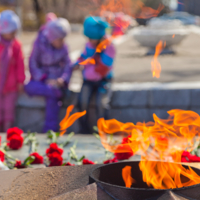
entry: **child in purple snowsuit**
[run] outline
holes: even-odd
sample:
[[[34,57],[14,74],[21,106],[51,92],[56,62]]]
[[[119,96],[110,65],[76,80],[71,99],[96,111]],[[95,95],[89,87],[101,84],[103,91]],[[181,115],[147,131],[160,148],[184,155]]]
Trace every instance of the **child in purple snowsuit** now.
[[[66,19],[59,18],[47,24],[45,28],[38,36],[34,44],[33,50],[29,61],[29,65],[31,76],[31,81],[25,87],[26,92],[30,95],[35,95],[42,96],[46,98],[46,116],[44,129],[43,131],[45,132],[49,130],[58,131],[59,118],[58,120],[60,107],[59,105],[59,101],[62,96],[62,89],[67,88],[71,75],[71,61],[69,57],[69,53],[68,48],[66,44],[64,44],[64,39],[70,31],[70,25]]]

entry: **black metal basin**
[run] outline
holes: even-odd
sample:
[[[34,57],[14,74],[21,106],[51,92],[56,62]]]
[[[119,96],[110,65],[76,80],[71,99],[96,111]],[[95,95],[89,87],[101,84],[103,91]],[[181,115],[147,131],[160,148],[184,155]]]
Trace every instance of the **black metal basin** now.
[[[200,184],[192,186],[175,189],[165,190],[160,190],[152,188],[149,188],[142,178],[142,173],[139,168],[139,162],[120,162],[122,163],[117,163],[105,165],[97,168],[92,171],[90,175],[90,182],[96,182],[98,186],[102,189],[114,199],[123,200],[150,200],[159,199],[164,200],[164,196],[166,197],[166,194],[174,195],[174,198],[165,198],[166,199],[181,199],[179,200],[186,199],[193,199],[200,200]],[[132,167],[132,176],[137,182],[133,184],[131,188],[126,188],[122,176],[122,169],[127,165]],[[195,168],[191,168],[199,175],[200,175],[200,170]],[[186,168],[188,166],[183,166]]]

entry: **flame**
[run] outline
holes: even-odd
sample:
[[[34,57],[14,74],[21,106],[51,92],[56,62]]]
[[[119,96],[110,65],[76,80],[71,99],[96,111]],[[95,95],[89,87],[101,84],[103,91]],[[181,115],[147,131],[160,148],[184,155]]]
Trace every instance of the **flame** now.
[[[122,171],[122,176],[124,181],[127,188],[131,188],[132,184],[136,182],[131,176],[131,171],[132,167],[131,166],[127,166],[123,168]]]
[[[131,0],[117,0],[119,1],[111,0],[106,0],[100,7],[100,16],[104,16],[105,12],[109,12],[108,11],[115,13],[124,12],[133,17],[133,18],[137,18],[148,19],[148,18],[157,17],[164,8],[165,7],[163,4],[159,4],[158,8],[156,9],[154,9],[150,7],[145,6],[145,4],[141,1],[139,1],[139,0],[133,3]]]
[[[114,36],[110,36],[112,37],[109,37],[105,39],[97,45],[96,49],[96,53],[100,53],[108,47],[106,46],[109,46],[112,42],[115,37]]]
[[[97,45],[95,54],[91,57],[90,57],[83,61],[78,64],[83,65],[92,64],[95,65],[96,63],[96,62],[94,58],[96,54],[96,53],[100,53],[108,47],[112,42],[115,37],[116,36],[111,36],[103,40]]]
[[[158,62],[158,57],[162,51],[165,47],[166,46],[166,42],[160,41],[159,42],[156,46],[155,53],[154,57],[151,63],[152,69],[152,73],[153,77],[160,78],[161,69],[161,65],[159,61]]]
[[[184,168],[181,164],[176,164],[168,162],[168,163],[161,162],[157,162],[141,161],[139,165],[140,169],[143,173],[143,181],[146,182],[149,187],[153,186],[156,189],[171,189],[185,187],[198,184],[200,183],[200,176],[199,176],[189,167],[188,169]]]
[[[71,105],[67,108],[66,115],[62,121],[60,123],[60,132],[61,130],[60,134],[61,136],[65,134],[66,130],[78,119],[86,114],[86,111],[80,112],[75,113],[70,116],[70,114],[74,108],[74,105]]]
[[[175,38],[175,34],[171,37],[174,38]]]
[[[137,4],[140,10],[140,13],[135,15],[135,18],[148,19],[153,17],[157,17],[162,10],[164,9],[164,5],[163,4],[159,4],[159,6],[157,10],[154,9],[150,7],[146,7],[144,3],[140,1],[138,1]]]
[[[158,8],[154,9],[150,7],[144,6],[146,5],[142,2],[138,0],[135,3],[131,0],[106,0],[102,2],[103,1],[94,0],[90,0],[86,2],[84,1],[77,1],[76,5],[83,9],[91,10],[91,15],[95,15],[94,16],[98,15],[106,18],[108,22],[111,26],[116,26],[122,27],[125,31],[129,26],[132,20],[128,20],[124,19],[125,13],[131,17],[136,18],[149,19],[147,18],[157,17],[162,10],[163,10],[164,6],[163,4],[159,4]],[[100,42],[96,49],[96,53],[100,53],[107,48],[107,47],[116,37],[121,35],[121,33],[113,33],[115,34],[110,37],[105,39]],[[96,64],[95,59],[94,60],[95,53],[92,57],[88,58],[82,62],[78,63],[81,65],[94,64]],[[118,18],[119,17],[113,17],[115,13],[122,13],[123,16]],[[82,4],[84,5],[80,5],[80,3]]]
[[[141,156],[142,160],[139,167],[143,174],[143,180],[150,186],[152,186],[156,189],[166,189],[184,187],[200,183],[200,178],[191,168],[185,169],[182,165],[171,163],[172,162],[180,163],[182,152],[185,150],[192,152],[200,140],[200,117],[196,112],[175,109],[175,110],[168,111],[169,118],[165,120],[158,118],[154,113],[153,117],[155,122],[142,123],[138,122],[137,124],[120,122],[114,119],[110,120],[99,119],[97,124],[102,144],[107,150],[116,153],[130,152],[130,147],[134,153]],[[130,135],[128,144],[121,144],[121,139]],[[157,162],[149,162],[149,160],[154,160]]]
[[[94,64],[96,64],[96,62],[94,58],[90,57],[91,58],[88,58],[85,60],[79,63],[81,65]]]

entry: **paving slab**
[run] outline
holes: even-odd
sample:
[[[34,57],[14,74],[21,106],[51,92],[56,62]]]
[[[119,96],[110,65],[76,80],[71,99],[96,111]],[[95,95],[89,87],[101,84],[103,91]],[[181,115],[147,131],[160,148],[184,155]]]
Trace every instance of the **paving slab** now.
[[[70,149],[74,144],[76,141],[77,145],[76,152],[79,158],[80,158],[84,155],[89,159],[93,161],[97,161],[97,162],[101,163],[106,159],[105,156],[105,150],[102,145],[100,141],[95,137],[92,135],[83,135],[75,134],[72,138],[70,144],[64,148],[63,158],[68,159],[69,159],[69,155]],[[46,149],[50,146],[47,142],[47,136],[44,134],[38,134],[37,136],[39,143],[38,151],[41,155],[45,155]],[[29,156],[29,146],[24,145],[23,148],[17,151],[9,151],[10,154],[16,158],[23,160],[27,157]],[[67,137],[65,135],[59,139],[60,143],[65,141]],[[0,134],[1,137],[2,135],[2,142],[7,140],[6,139],[6,135],[4,134]]]

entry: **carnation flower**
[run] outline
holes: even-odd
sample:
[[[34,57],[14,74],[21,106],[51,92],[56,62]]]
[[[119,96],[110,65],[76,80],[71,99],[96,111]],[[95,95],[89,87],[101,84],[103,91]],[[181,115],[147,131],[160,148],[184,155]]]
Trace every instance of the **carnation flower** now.
[[[96,164],[94,162],[87,159],[83,159],[82,163],[84,164],[82,165],[91,165]]]
[[[48,155],[48,156],[50,163],[49,167],[56,166],[61,166],[63,163],[63,159],[61,155],[57,152],[55,152]]]
[[[51,145],[50,143],[50,147],[46,150],[47,157],[49,154],[55,153],[53,152],[56,152],[60,155],[64,154],[63,153],[63,149],[59,148],[57,144],[56,143],[52,143]]]
[[[134,154],[131,148],[132,147],[127,147],[126,145],[126,150],[130,151],[128,152],[120,153],[116,153],[114,154],[117,160],[126,160],[133,156]],[[129,140],[130,137],[131,139],[131,136],[127,136],[129,137],[123,138],[122,143],[122,145],[118,147],[118,151],[119,149],[123,150],[124,147],[123,146],[124,144],[128,144]]]
[[[117,163],[118,161],[119,160],[115,157],[112,159],[111,159],[104,161],[104,164]]]
[[[200,162],[200,157],[199,157],[195,155],[190,154],[190,152],[186,151],[185,150],[182,154],[181,158],[181,162]]]
[[[20,160],[17,160],[14,166],[15,168],[20,169],[21,169],[25,168],[24,164],[23,166]]]
[[[23,142],[24,140],[22,136],[18,134],[12,134],[12,135],[8,137],[8,141],[7,146],[11,149],[16,150],[20,149],[23,145]]]
[[[32,156],[36,159],[30,164],[43,164],[44,160],[43,157],[36,152],[33,153],[29,155]]]
[[[72,163],[68,162],[64,165],[67,166],[75,166],[75,164],[70,164]]]
[[[0,152],[0,161],[4,162],[5,158],[5,154],[1,151]]]
[[[11,128],[7,130],[7,140],[10,140],[8,139],[14,135],[18,135],[21,136],[23,132],[24,131],[16,127],[12,128]]]

